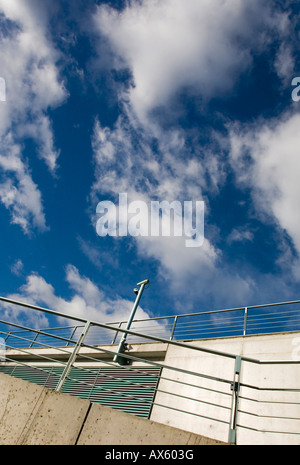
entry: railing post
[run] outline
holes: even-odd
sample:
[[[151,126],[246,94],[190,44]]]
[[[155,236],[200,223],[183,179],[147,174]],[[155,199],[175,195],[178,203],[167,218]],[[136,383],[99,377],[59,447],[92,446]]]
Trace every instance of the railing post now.
[[[117,337],[119,333],[119,332],[120,331],[116,330],[114,337],[111,343],[111,345],[115,344]],[[122,325],[122,321],[121,321],[118,326],[118,329],[120,329]]]
[[[239,397],[240,383],[241,361],[242,361],[241,356],[236,356],[235,362],[234,379],[232,385],[231,383],[232,397],[231,415],[230,422],[229,437],[228,442],[231,444],[236,444],[236,429],[237,419],[238,407]]]
[[[29,348],[32,348],[36,340],[40,333],[40,330],[37,330],[37,331],[34,338],[33,339],[30,345],[29,344]]]
[[[90,327],[90,321],[87,321],[81,334],[78,340],[75,345],[74,349],[70,356],[68,361],[64,369],[59,381],[55,390],[60,391],[66,379],[77,356],[77,355],[82,343],[83,342]]]
[[[174,321],[170,337],[171,342],[173,339],[174,334],[176,325],[177,323],[178,316],[177,314],[174,318]]]
[[[71,341],[76,331],[79,326],[77,325],[75,325],[73,330],[72,333],[69,338],[71,340],[67,342],[66,346],[69,346],[70,345],[70,341]]]
[[[244,312],[244,324],[243,333],[244,337],[246,335],[247,327],[247,321],[248,309],[249,308],[245,307]]]

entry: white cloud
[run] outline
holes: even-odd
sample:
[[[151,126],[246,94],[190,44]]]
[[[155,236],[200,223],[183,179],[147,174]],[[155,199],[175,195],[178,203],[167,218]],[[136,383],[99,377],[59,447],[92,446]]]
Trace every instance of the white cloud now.
[[[37,273],[33,273],[27,276],[25,284],[21,286],[17,293],[9,295],[8,298],[45,307],[61,313],[66,314],[66,322],[68,315],[98,322],[106,323],[124,320],[127,321],[131,311],[135,296],[134,295],[132,301],[120,297],[115,294],[112,297],[108,296],[100,289],[88,278],[81,275],[76,267],[69,264],[66,268],[66,280],[73,295],[69,301],[57,295],[53,286]],[[136,319],[147,318],[150,316],[139,306],[136,315]],[[17,319],[19,310],[15,307],[13,322]],[[42,316],[43,325],[48,326],[46,315]],[[31,311],[27,310],[25,315],[28,311],[30,322],[32,317]],[[37,317],[40,312],[36,312]],[[42,324],[39,319],[38,324]],[[72,321],[68,320],[69,324]]]
[[[192,134],[182,127],[175,126],[176,114],[171,128],[160,127],[153,110],[160,108],[167,114],[172,111],[173,97],[187,89],[189,97],[197,95],[204,104],[212,98],[224,96],[231,91],[245,71],[250,72],[254,55],[268,51],[275,40],[280,44],[274,54],[274,62],[269,64],[283,80],[293,67],[293,51],[289,41],[290,19],[288,13],[274,9],[268,1],[246,0],[205,0],[200,2],[196,0],[167,0],[163,2],[152,0],[137,1],[133,0],[120,12],[107,5],[100,5],[94,17],[94,23],[99,32],[110,44],[113,56],[112,67],[117,69],[128,68],[132,74],[133,86],[126,89],[120,88],[118,97],[122,104],[123,113],[113,129],[104,128],[97,122],[94,129],[93,147],[96,164],[95,176],[96,180],[92,190],[95,199],[99,194],[116,198],[119,192],[127,192],[129,200],[142,199],[148,202],[154,198],[169,200],[205,199],[205,214],[207,219],[210,214],[210,198],[218,193],[226,180],[226,162],[224,156],[228,141],[216,132],[205,133],[207,143],[201,145],[201,128]],[[197,282],[197,286],[190,286],[191,293],[211,302],[232,302],[232,295],[238,301],[247,301],[256,288],[254,282],[234,272],[230,264],[223,264],[221,251],[206,239],[203,247],[198,250],[186,250],[180,238],[149,238],[136,238],[135,243],[140,256],[155,259],[159,265],[160,274],[171,283],[175,294],[180,289],[185,292],[189,282]],[[242,229],[233,231],[229,241],[252,240],[253,234]],[[238,173],[248,177],[247,169]]]
[[[193,155],[185,145],[185,140],[178,129],[164,134],[155,128],[153,133],[149,125],[146,130],[141,129],[128,131],[124,120],[120,117],[114,130],[101,127],[98,120],[95,125],[93,143],[94,155],[96,163],[95,182],[92,191],[93,198],[97,198],[99,194],[109,196],[117,201],[119,193],[124,192],[128,194],[128,204],[135,200],[143,200],[149,205],[152,200],[166,200],[170,202],[174,200],[184,201],[189,200],[202,200],[202,188],[210,182],[210,158],[208,153],[201,162]],[[184,263],[214,260],[216,253],[212,245],[208,244],[203,253],[195,254],[185,251],[173,252],[177,249],[185,248],[185,242],[175,238],[165,240],[165,238],[155,238],[143,239],[139,236],[136,240],[139,253],[144,256],[152,257],[160,261],[165,269],[183,273]],[[151,149],[151,143],[159,131],[159,136],[156,152]],[[116,193],[116,185],[119,191]]]
[[[145,127],[141,126],[135,127],[133,115],[129,113],[126,118],[120,116],[114,129],[103,128],[97,119],[95,124],[92,143],[95,161],[95,182],[92,189],[92,194],[109,194],[116,195],[120,192],[128,192],[129,201],[143,197],[152,200],[156,197],[163,200],[202,200],[202,190],[218,190],[217,185],[225,178],[222,169],[222,162],[217,153],[213,153],[210,148],[204,149],[198,148],[197,152],[186,143],[186,134],[180,128],[164,131],[155,124],[149,124]],[[157,148],[152,148],[153,143]]]
[[[249,241],[253,241],[254,237],[254,235],[252,231],[243,227],[241,228],[234,228],[228,236],[227,239],[228,243],[238,242]]]
[[[127,118],[120,116],[114,129],[104,128],[96,121],[94,130],[93,145],[95,164],[95,182],[92,189],[92,196],[95,207],[99,197],[114,200],[118,205],[118,193],[123,192],[128,193],[128,203],[137,200],[143,200],[148,206],[152,200],[182,201],[189,200],[205,200],[205,223],[210,214],[209,197],[203,196],[203,192],[216,194],[224,182],[225,173],[223,168],[222,151],[214,152],[211,147],[199,149],[196,155],[186,142],[185,133],[179,129],[164,131],[154,124],[149,124],[145,127],[138,124],[129,112]],[[206,238],[202,247],[191,249],[185,247],[185,237],[139,237],[133,239],[139,257],[157,262],[159,278],[170,286],[174,296],[185,295],[189,287],[188,303],[198,298],[209,300],[212,306],[224,305],[228,302],[232,303],[232,295],[238,301],[246,302],[253,292],[254,284],[251,279],[243,278],[223,264],[221,250]],[[186,311],[179,307],[176,311]],[[155,140],[155,149],[151,149]],[[105,240],[99,236],[98,241]]]
[[[0,167],[3,172],[2,181],[0,184],[0,199],[3,204],[9,211],[11,215],[11,222],[18,225],[23,229],[24,233],[29,234],[34,227],[41,231],[47,230],[46,222],[41,199],[41,194],[37,186],[32,179],[30,171],[27,165],[22,159],[21,149],[20,146],[14,143],[10,132],[2,140],[2,145],[0,151]]]
[[[285,44],[287,43],[282,43],[277,53],[275,62],[274,63],[275,69],[278,75],[285,83],[285,84],[289,84],[294,72],[295,64],[291,45]]]
[[[250,187],[257,211],[264,219],[269,218],[274,219],[280,227],[287,232],[292,239],[297,250],[300,254],[300,213],[299,209],[300,187],[298,176],[300,165],[299,153],[300,149],[300,135],[299,131],[300,121],[300,114],[289,115],[285,114],[280,118],[267,122],[260,122],[252,127],[241,128],[237,127],[231,128],[231,153],[232,165],[236,172],[238,182],[245,186]]]
[[[230,91],[234,85],[238,76],[251,64],[253,50],[259,50],[268,44],[268,34],[276,34],[282,38],[289,26],[288,13],[273,13],[268,2],[253,0],[201,0],[167,0],[163,2],[155,0],[131,1],[121,13],[105,5],[99,6],[95,15],[95,24],[103,35],[108,38],[116,57],[114,67],[129,67],[133,75],[134,85],[129,91],[129,99],[137,115],[142,119],[146,116],[147,112],[157,106],[164,105],[181,87],[187,87],[206,98],[216,97]],[[284,69],[281,59],[280,72]]]
[[[40,158],[44,160],[50,171],[54,175],[56,174],[57,166],[57,160],[59,156],[60,151],[55,148],[54,138],[50,118],[44,114],[38,115],[33,123],[25,123],[20,131],[19,136],[23,131],[24,136],[31,137],[36,141]]]
[[[33,181],[29,166],[22,156],[23,147],[18,142],[25,137],[31,137],[37,142],[38,154],[46,163],[51,173],[56,173],[59,151],[56,149],[50,120],[47,112],[49,108],[59,105],[66,97],[66,92],[63,84],[59,77],[59,72],[56,64],[59,56],[48,38],[47,27],[47,16],[45,7],[36,1],[20,3],[16,0],[2,0],[0,7],[1,22],[7,26],[0,38],[0,50],[1,76],[5,79],[6,87],[6,101],[1,104],[0,118],[1,166],[5,181],[1,185],[1,200],[12,214],[12,222],[19,224],[25,232],[34,227],[45,231],[45,220],[39,187]]]
[[[114,129],[102,128],[98,121],[95,125],[93,144],[96,167],[95,175],[96,179],[92,192],[95,206],[99,196],[114,200],[118,206],[118,194],[125,191],[128,195],[128,203],[135,200],[144,200],[148,206],[152,200],[182,201],[187,200],[202,200],[203,196],[202,192],[216,192],[224,181],[224,172],[218,155],[204,150],[198,160],[185,143],[184,134],[179,130],[163,132],[149,125],[143,130],[129,130],[125,120],[120,117]],[[190,311],[189,306],[200,298],[210,302],[211,306],[223,306],[227,303],[238,302],[249,301],[255,288],[254,280],[240,276],[222,262],[222,251],[206,238],[202,247],[190,249],[185,246],[185,237],[140,237],[123,239],[134,242],[138,256],[146,260],[151,259],[158,267],[158,280],[169,285],[175,301],[177,296],[188,295],[185,300],[186,309],[174,307],[174,313]],[[210,213],[209,202],[205,196],[205,223]],[[151,141],[157,135],[156,149],[152,150]],[[98,237],[99,243],[106,238]]]
[[[116,268],[119,266],[118,261],[115,255],[111,249],[109,251],[105,251],[100,248],[95,247],[92,243],[80,237],[77,238],[81,250],[83,253],[94,266],[99,269],[102,269],[104,265],[108,265],[114,268]]]
[[[24,265],[21,259],[19,259],[15,261],[11,267],[11,272],[17,276],[20,276],[22,273],[24,266]]]

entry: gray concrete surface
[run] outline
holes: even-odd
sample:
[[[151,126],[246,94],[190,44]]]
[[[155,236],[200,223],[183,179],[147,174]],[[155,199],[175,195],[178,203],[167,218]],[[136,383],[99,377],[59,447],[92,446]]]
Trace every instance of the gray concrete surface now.
[[[210,445],[223,443],[192,433],[144,419],[97,404],[92,404],[88,401],[66,394],[58,392],[0,373],[0,445],[98,445],[102,444],[113,445]]]
[[[97,404],[93,404],[85,423],[78,442],[79,445],[124,445],[122,444],[131,445],[141,444],[152,445],[206,445],[221,444],[220,442],[201,436],[149,420],[138,417]]]

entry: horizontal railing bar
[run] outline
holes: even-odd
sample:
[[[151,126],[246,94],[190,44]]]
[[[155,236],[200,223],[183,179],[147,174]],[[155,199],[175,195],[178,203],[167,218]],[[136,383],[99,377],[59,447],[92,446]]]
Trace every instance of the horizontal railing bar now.
[[[198,399],[180,394],[167,391],[157,388],[153,389],[158,393],[166,394],[181,398],[190,400],[194,402],[204,403],[210,405],[230,410],[230,407]],[[144,400],[134,396],[125,394],[114,389],[106,388],[102,387],[104,386],[93,384],[94,389],[98,389],[111,392],[123,395],[121,396],[132,397],[138,400]],[[138,386],[147,387],[153,387],[140,383],[135,383],[128,380],[125,380],[121,378],[109,375],[105,375],[100,372],[102,376],[106,376],[113,380],[116,380],[124,382],[127,384]],[[76,378],[71,378],[73,377],[68,376],[68,380],[76,382],[80,381],[83,384],[92,385]],[[80,366],[79,366],[75,367],[81,370],[90,372],[92,371]]]
[[[84,325],[72,325],[72,326],[54,327],[48,328],[50,327],[44,328],[39,329],[41,330],[35,330],[37,331],[52,330],[54,331],[64,329],[72,329],[77,328],[84,327]],[[8,325],[12,325],[14,324],[3,320],[0,320],[0,324],[2,323]],[[33,331],[33,329],[24,329],[26,330],[14,331],[15,332],[20,332]]]
[[[265,418],[289,420],[293,420],[300,421],[300,418],[290,417],[280,416],[268,415],[258,414],[256,413],[238,409],[238,412],[250,415],[261,418]]]
[[[111,330],[133,335],[143,338],[150,339],[154,341],[160,342],[194,350],[202,352],[209,353],[234,359],[236,358],[236,355],[215,350],[201,347],[199,347],[184,343],[163,338],[160,338],[156,336],[144,334],[121,328],[116,328],[106,324],[93,321],[89,321],[92,326],[97,326],[105,328]],[[40,307],[9,299],[0,296],[0,299],[10,303],[14,303],[18,305],[34,309],[38,311],[41,311],[65,318],[69,318],[77,321],[88,322],[82,318],[72,316],[51,310]],[[259,360],[251,359],[253,358],[242,356],[243,360],[253,360],[253,362],[259,362]]]
[[[220,394],[227,395],[231,396],[233,394],[224,392],[219,390],[197,385],[195,384],[187,383],[183,381],[165,377],[161,375],[160,378],[162,380],[169,381],[181,384],[184,384],[193,387],[218,393]],[[148,360],[142,359],[135,357],[131,356],[134,361],[144,362],[160,368],[160,369],[165,367],[169,369],[176,371],[181,370],[174,367],[168,368],[168,366],[164,365]],[[86,354],[82,355],[78,354],[82,359],[86,359],[90,360],[94,362],[99,362],[99,359],[98,359]],[[131,367],[126,365],[118,367],[119,369],[131,371]],[[103,363],[110,366],[115,367],[115,364],[106,360],[102,360]],[[135,366],[134,370],[140,373],[146,374],[149,376],[148,372],[145,372]],[[194,372],[187,372],[192,376],[204,377]],[[230,384],[231,381],[221,380]],[[107,353],[115,354],[109,351],[104,351]],[[220,381],[220,379],[212,379],[215,381]],[[77,364],[76,367],[80,367]],[[157,375],[153,375],[154,378]]]
[[[181,334],[184,334],[190,330],[194,333],[199,332],[209,331],[213,330],[215,332],[229,332],[231,331],[243,329],[242,324],[243,326],[244,320],[240,318],[239,325],[231,323],[233,322],[228,318],[228,322],[223,320],[221,323],[224,324],[230,324],[230,328],[226,329],[221,329],[217,326],[219,322],[215,322],[209,323],[210,322],[192,324],[191,322],[187,323],[178,323],[175,330],[175,335],[177,336]],[[285,318],[284,316],[279,316],[279,317],[255,319],[255,320],[250,318],[247,322],[247,328],[249,329],[260,328],[255,322],[259,322],[261,326],[264,325],[270,325],[270,327],[275,327],[283,323],[280,321],[275,321]],[[155,327],[149,325],[138,328],[140,329],[149,330]],[[295,322],[285,322],[285,327],[289,325],[295,325]],[[155,332],[157,333],[159,329],[155,328]],[[160,332],[164,332],[164,328],[162,328]],[[133,324],[132,329],[136,329]],[[300,324],[300,318],[299,321]]]
[[[39,358],[47,359],[45,360],[49,361],[62,364],[62,365],[66,365],[66,363],[57,359],[54,359],[48,356],[47,356],[39,354],[36,356]],[[23,348],[18,348],[17,350],[24,353],[29,355],[32,356],[32,353],[28,351],[27,351]],[[5,360],[9,359],[10,360],[14,361],[15,363],[19,363],[19,361],[12,357],[10,357],[5,354]],[[70,352],[66,354],[70,355]],[[14,348],[9,346],[9,347],[14,349]],[[31,365],[26,365],[29,366]]]
[[[166,368],[184,373],[190,375],[197,376],[203,378],[210,379],[215,381],[224,382],[229,384],[232,382],[229,380],[222,379],[220,378],[212,377],[208,375],[204,375],[197,373],[184,370],[163,364],[159,364],[156,362],[152,362],[144,360],[140,358],[129,355],[121,354],[126,358],[137,361],[143,361],[147,363],[150,363],[161,368]],[[87,347],[100,352],[104,352],[109,354],[113,356],[115,352],[93,346],[88,345],[83,343],[82,346]],[[56,348],[58,351],[66,353],[64,354],[70,355],[70,352],[66,350],[60,348]],[[23,352],[27,354],[32,355],[32,353],[20,348],[17,348],[18,351]],[[77,357],[86,358],[92,358],[84,354],[83,355],[79,352]],[[39,354],[39,357],[48,359],[57,362],[57,360],[49,358],[50,357],[43,356]],[[9,346],[9,348],[16,349],[12,346]],[[19,335],[15,337],[20,338]],[[52,347],[47,345],[46,345],[46,347]]]
[[[295,432],[277,431],[268,430],[258,429],[253,427],[242,425],[237,423],[237,425],[235,426],[250,430],[258,432],[267,433],[284,434],[296,435],[300,435],[300,432]]]
[[[245,309],[245,307],[249,310],[250,309],[260,308],[274,306],[293,304],[300,303],[300,300],[296,300],[292,301],[288,301],[275,303],[255,305],[253,306],[246,306],[233,308],[223,309],[208,311],[193,313],[189,313],[177,315],[173,315],[156,317],[148,319],[145,319],[135,320],[135,322],[144,321],[150,321],[148,320],[154,321],[160,319],[170,319],[175,317],[176,316],[179,318],[191,317],[201,315],[213,313],[229,312],[234,311],[241,311]],[[128,321],[120,321],[118,322],[108,323],[111,324],[125,323]]]
[[[247,307],[248,309],[263,308],[293,304],[300,303],[300,300],[295,300],[293,301],[289,301],[272,303],[240,307],[224,309],[193,313],[190,313],[178,315],[171,315],[152,318],[150,319],[153,321],[161,319],[171,319],[177,316],[181,318],[194,316],[215,313],[227,312],[236,311],[242,311]],[[68,318],[73,319],[77,321],[85,322],[86,320],[82,318],[64,314],[64,313],[57,312],[50,309],[30,304],[25,303],[11,299],[0,296],[0,300],[5,302],[27,307],[34,310],[43,311],[47,313],[58,315],[64,318]],[[124,320],[125,321],[118,321],[107,323],[110,325],[122,323],[126,323],[128,321]],[[141,321],[149,321],[149,319],[142,319],[138,320],[135,320],[136,322]]]
[[[175,335],[179,335],[183,334],[195,333],[197,330],[201,335],[201,333],[208,332],[216,332],[214,333],[222,332],[220,333],[226,332],[242,330],[243,328],[243,326],[232,326],[234,327],[224,329],[220,328],[219,329],[215,327],[199,328],[195,325],[194,329],[192,328],[187,331],[186,329],[179,330],[178,331],[176,327]]]
[[[139,398],[135,396],[125,394],[121,392],[118,392],[123,396],[133,398],[149,404],[153,406],[155,405],[161,407],[168,408],[171,410],[179,411],[179,412],[187,414],[195,415],[200,417],[209,419],[227,424],[229,424],[229,422],[201,415],[194,412],[187,411],[169,406],[157,403],[152,401],[152,400],[141,398]],[[94,387],[94,389],[97,389],[101,391],[106,391],[116,393],[118,393],[116,390],[112,390],[108,388],[103,388],[102,386],[89,384],[89,385]],[[76,380],[77,382],[81,384],[85,384],[84,382],[80,380]]]
[[[186,321],[180,321],[180,319],[176,326],[190,326],[195,324],[214,325],[215,323],[219,323],[218,319],[213,321],[209,320],[204,320],[202,324],[199,320],[195,321],[191,321],[191,320],[184,322]],[[244,316],[242,314],[241,316],[229,317],[222,317],[221,322],[231,322],[242,321],[244,320]]]
[[[219,327],[214,323],[200,323],[196,324],[198,323],[186,325],[185,326],[181,325],[176,326],[176,332],[182,332],[192,329],[195,331],[197,330],[199,331],[209,329],[207,330],[213,329]],[[227,329],[229,323],[231,328],[238,328],[242,326],[243,325],[243,321],[242,319],[239,323],[241,324],[233,324],[230,322],[226,323],[222,322]],[[238,323],[237,322],[233,322],[236,323]],[[152,327],[147,327],[150,328]]]
[[[294,304],[300,303],[300,300],[296,300],[292,301],[289,301],[273,303],[265,304],[255,305],[251,306],[247,306],[248,309],[261,308],[265,307],[278,306]]]
[[[215,381],[224,382],[230,384],[232,380],[226,380],[224,379],[189,371],[163,364],[159,364],[156,362],[147,361],[137,357],[127,354],[122,354],[122,357],[137,361],[144,361],[159,367],[177,371],[190,375],[197,376],[203,378],[210,379]],[[80,347],[86,347],[97,351],[106,353],[114,356],[115,352],[105,349],[94,346],[91,346],[83,342]],[[32,356],[32,352],[25,351],[25,350],[20,348],[16,348],[12,346],[8,346],[9,348],[17,350],[21,352],[24,352]],[[54,347],[58,350],[70,356],[70,352],[64,349]],[[88,358],[85,354],[81,354],[79,352],[77,357]],[[41,343],[39,343],[49,348],[54,348],[48,345]],[[13,336],[17,338],[25,339],[19,336]],[[37,356],[47,358],[39,354],[40,355]],[[53,361],[57,361],[54,358]]]
[[[112,389],[98,385],[85,382],[76,378],[72,378],[68,375],[68,380],[71,381],[78,382],[78,383],[93,387],[94,389],[107,392],[111,392],[115,394],[119,394],[123,396],[123,397],[127,397],[132,398],[136,400],[151,404],[152,406],[152,399],[147,399],[139,397]],[[223,408],[230,410],[230,407],[228,407],[208,402],[174,393],[166,391],[160,390],[156,388],[155,390],[164,394],[172,395],[178,397],[184,398],[193,401],[207,404]],[[169,406],[160,405],[160,404],[153,403],[153,405],[158,405],[169,408],[173,410],[175,409]],[[85,368],[81,367],[76,367],[84,371],[92,371]],[[191,412],[183,410],[178,410],[182,412],[190,414]],[[217,422],[218,420],[211,418]],[[118,377],[113,379],[119,379]],[[198,414],[197,414],[199,416],[203,416]]]
[[[296,314],[300,312],[297,310],[292,310],[288,311],[279,313],[275,312],[270,313],[259,316],[255,315],[254,316],[248,315],[247,327],[252,326],[254,321],[262,322],[265,321],[269,321],[273,319],[282,319],[287,315]],[[178,328],[186,327],[186,328],[190,327],[195,328],[201,328],[206,326],[210,326],[215,327],[217,322],[207,322],[201,323],[201,322],[193,324],[190,320],[189,322],[178,322],[176,328],[176,332],[179,332]],[[66,329],[79,328],[83,326],[75,325],[73,326],[64,326],[47,328],[43,328],[39,331],[42,331],[48,329],[52,331]],[[223,324],[227,320],[231,323],[236,320],[243,322],[243,315],[221,319]],[[141,320],[134,320],[133,328],[136,323],[140,321],[151,321],[156,320],[155,319]],[[150,325],[140,327],[140,329],[147,328],[152,328],[152,326]],[[11,324],[3,320],[0,320],[0,323]],[[165,327],[161,327],[161,331],[165,331]],[[23,331],[32,331],[32,329],[26,329]],[[194,315],[202,315],[203,313],[198,314],[191,314]],[[273,317],[269,315],[277,315]],[[23,332],[21,331],[14,331],[17,332]],[[154,328],[157,330],[158,328]]]
[[[230,421],[227,421],[210,417],[193,412],[187,411],[182,410],[177,408],[165,405],[160,404],[155,402],[153,402],[153,406],[156,406],[170,409],[176,411],[180,411],[178,412],[184,413],[211,420],[225,424],[230,424]]]
[[[61,336],[53,335],[37,330],[32,330],[32,332],[47,336],[52,338],[57,339],[61,341],[72,343],[76,344],[76,341],[65,338]],[[10,337],[17,339],[25,340],[28,342],[34,342],[34,344],[44,345],[50,348],[54,348],[58,349],[57,345],[56,347],[50,346],[44,343],[40,342],[39,341],[21,337],[10,333],[9,336]],[[11,347],[14,349],[20,349],[17,347]],[[7,333],[0,331],[0,333],[5,334]]]
[[[106,324],[93,321],[91,321],[91,325],[100,327],[105,328],[109,330],[116,331],[155,341],[173,345],[202,352],[209,353],[217,355],[235,359],[236,355],[215,350],[201,347],[193,346],[193,345],[181,342],[158,337],[156,336],[139,333],[134,331],[128,330],[121,328],[116,328]],[[14,304],[19,305],[48,313],[65,318],[69,318],[78,321],[84,322],[88,321],[81,318],[65,314],[41,307],[1,297],[0,296],[0,300],[10,303]],[[241,356],[242,360],[248,361],[259,364],[261,362],[259,360],[249,357]],[[258,308],[266,306],[271,306],[276,304],[264,304],[266,305],[247,307],[250,308]],[[291,302],[285,302],[279,304],[281,305],[293,303],[299,303],[300,301],[295,301]],[[55,337],[59,339],[68,340],[57,336]],[[52,338],[53,335],[46,334]],[[242,309],[242,307],[238,309]]]
[[[285,315],[281,316],[272,316],[270,317],[266,315],[263,316],[259,318],[253,318],[249,317],[249,326],[250,324],[252,325],[259,321],[260,324],[264,324],[261,322],[275,322],[279,320],[286,319],[286,317]],[[300,322],[300,315],[298,316],[297,314],[296,319],[294,316],[294,320],[299,320]],[[248,321],[247,322],[248,324]]]
[[[208,323],[202,324],[200,323],[193,325],[185,323],[180,324],[176,327],[176,331],[175,333],[176,337],[183,335],[189,334],[188,330],[192,327],[191,334],[195,334],[195,332],[201,332],[203,333],[211,331],[215,334],[219,333],[223,334],[227,332],[231,332],[238,331],[242,329],[239,325],[231,325],[229,329],[217,329],[216,323]],[[254,325],[253,321],[259,321],[261,326],[265,325],[269,325],[268,328],[274,328],[283,323],[274,321],[272,325],[270,325],[270,321],[275,318],[271,318],[267,321],[266,317],[259,319],[249,319],[247,325],[248,330],[262,329],[258,326]],[[35,331],[31,329],[25,329],[23,330],[10,332],[10,334],[6,333],[9,338],[9,336],[13,337],[15,333],[30,332]],[[53,328],[49,328],[50,331],[61,329],[81,328],[83,326],[67,326],[69,327]],[[293,322],[286,322],[285,327],[293,325],[294,327],[295,323]],[[138,329],[151,329],[151,326],[145,326]],[[46,333],[51,337],[56,337],[56,335],[51,333]],[[37,333],[44,334],[41,330],[35,330]],[[161,328],[161,332],[164,333],[166,328]],[[157,334],[159,330],[158,328],[155,328]],[[281,316],[276,319],[285,318]],[[134,329],[134,324],[131,328]],[[240,322],[243,323],[242,319]],[[7,324],[11,324],[6,322],[5,322]]]
[[[18,301],[0,296],[0,301],[3,301],[7,303],[13,304],[24,307],[39,311],[40,311],[65,318],[74,319],[72,320],[83,322],[85,323],[87,320],[83,318],[75,316],[64,314],[66,313],[59,312],[46,308]]]
[[[138,357],[136,357],[127,353],[122,353],[122,357],[134,361],[144,361],[149,364],[163,368],[169,369],[171,370],[180,372],[186,374],[195,376],[212,380],[222,382],[229,384],[231,384],[231,380],[224,379],[207,375],[199,374],[199,373],[186,370],[177,367],[173,367],[169,365],[163,364],[149,360],[145,360]],[[84,343],[83,342],[82,346],[94,349],[103,352],[107,353],[111,355],[115,355],[115,352],[110,351],[106,349],[101,348],[94,346],[89,346],[88,344]],[[79,351],[78,357],[79,356],[80,358],[81,355]],[[81,357],[85,358],[85,354]]]
[[[248,397],[244,395],[239,394],[239,399],[241,399],[257,403],[262,404],[268,404],[293,405],[300,405],[300,402],[282,401],[265,400],[255,399]]]
[[[294,313],[299,315],[299,311],[300,309],[295,310],[291,309],[292,310],[280,311],[274,311],[266,313],[250,315],[250,316],[253,320],[254,317],[260,317],[260,315],[266,316],[267,317],[271,315],[285,315],[294,314]]]
[[[32,343],[37,344],[37,345],[53,349],[54,348],[63,351],[62,347],[57,346],[53,346],[39,341],[30,339],[12,334],[9,334],[9,337],[15,339],[21,340]],[[51,335],[51,337],[55,339],[64,340],[64,338],[56,336]],[[19,350],[21,348],[19,347],[10,346],[11,349]],[[72,340],[68,340],[68,342],[76,343],[76,341]],[[0,330],[0,334],[6,334],[5,332],[1,331]],[[41,334],[46,335],[46,333],[40,333]],[[40,332],[38,330],[37,332],[38,334]],[[6,345],[5,343],[6,347],[8,347],[7,343]],[[27,347],[30,348],[35,349],[32,347]],[[65,353],[71,353],[69,352],[65,351],[67,352]]]
[[[218,393],[226,395],[233,395],[230,393],[226,393],[226,392],[189,383],[187,383],[181,380],[177,380],[170,378],[165,377],[161,375],[160,379],[186,385],[197,388],[207,390]],[[136,357],[130,356],[135,361],[144,362],[160,368],[167,368],[174,371],[181,371],[181,369],[174,367],[169,366],[148,360],[143,359]],[[205,377],[210,379],[212,378],[205,376],[207,375],[202,375],[198,373],[188,371],[184,371],[185,375],[187,373],[191,376],[197,376],[202,378]],[[94,361],[98,361],[100,360],[85,354],[80,357],[82,358]],[[227,384],[231,384],[231,380],[225,380],[218,378],[213,378],[212,380],[220,382],[226,382]],[[115,367],[115,364],[110,362],[106,360],[101,361],[110,366]],[[131,371],[131,367],[124,366],[120,366],[122,369]],[[142,371],[138,369],[138,366],[133,368],[140,373],[147,373]]]
[[[300,389],[288,388],[278,388],[260,387],[244,383],[240,383],[240,387],[244,387],[257,390],[259,391],[263,391],[280,392],[300,392]]]

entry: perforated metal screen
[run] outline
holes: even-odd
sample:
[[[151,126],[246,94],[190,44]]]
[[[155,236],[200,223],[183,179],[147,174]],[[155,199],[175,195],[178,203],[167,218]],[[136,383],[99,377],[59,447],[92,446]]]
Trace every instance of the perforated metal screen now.
[[[149,418],[161,370],[157,367],[99,367],[72,367],[68,377],[61,390],[62,392],[90,400],[91,402],[98,403],[145,418]],[[1,366],[0,372],[38,384],[53,389],[56,387],[64,367],[42,366],[44,367],[30,366]]]

